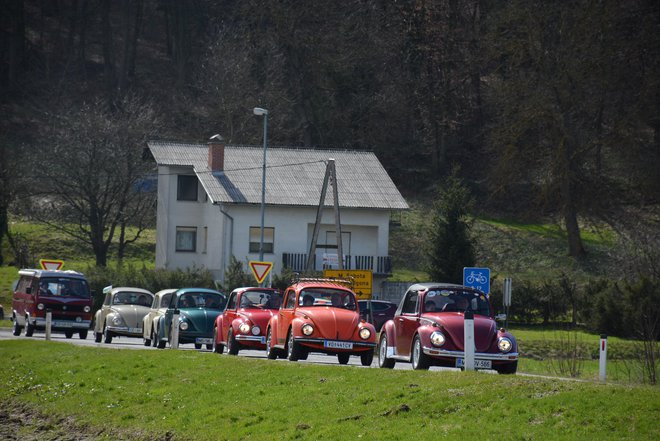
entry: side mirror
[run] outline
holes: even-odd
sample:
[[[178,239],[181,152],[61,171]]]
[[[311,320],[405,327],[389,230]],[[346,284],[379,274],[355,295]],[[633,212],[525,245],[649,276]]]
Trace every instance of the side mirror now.
[[[507,317],[507,315],[503,313],[499,314],[498,313],[495,317],[496,321],[506,321]]]

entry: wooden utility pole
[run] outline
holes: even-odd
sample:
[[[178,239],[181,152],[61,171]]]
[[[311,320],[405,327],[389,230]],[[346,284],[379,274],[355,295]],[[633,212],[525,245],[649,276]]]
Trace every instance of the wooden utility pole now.
[[[338,269],[343,270],[343,255],[342,240],[341,225],[338,194],[338,188],[336,175],[335,160],[329,157],[328,161],[319,203],[317,213],[314,229],[307,261],[306,272],[311,272],[315,255],[322,217],[322,214],[325,203],[325,199],[327,192],[328,184],[331,183],[333,188],[335,223],[337,238]]]

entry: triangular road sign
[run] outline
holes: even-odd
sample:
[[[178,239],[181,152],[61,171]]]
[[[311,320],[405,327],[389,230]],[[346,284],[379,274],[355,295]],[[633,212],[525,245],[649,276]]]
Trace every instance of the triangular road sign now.
[[[272,262],[250,261],[249,264],[253,274],[260,285],[264,280],[272,268],[273,264]]]
[[[64,263],[64,261],[62,260],[46,259],[40,259],[39,262],[41,266],[42,269],[47,270],[59,270],[63,267]]]

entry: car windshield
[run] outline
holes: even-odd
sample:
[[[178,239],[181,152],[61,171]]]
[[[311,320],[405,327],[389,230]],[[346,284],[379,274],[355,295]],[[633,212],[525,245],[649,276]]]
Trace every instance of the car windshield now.
[[[299,297],[299,306],[332,306],[352,310],[356,310],[356,303],[354,294],[352,292],[338,289],[326,288],[312,288],[302,290]]]
[[[54,277],[50,278],[43,278],[40,280],[39,291],[40,295],[45,296],[64,297],[83,298],[87,299],[90,298],[90,291],[87,282],[83,279],[59,277]]]
[[[491,316],[490,304],[484,293],[474,291],[470,291],[447,289],[431,289],[426,294],[423,307],[423,312],[464,312],[469,309],[476,314],[487,316]]]
[[[188,292],[181,295],[178,300],[178,308],[195,308],[218,309],[223,309],[226,302],[226,297],[222,294],[203,292]]]
[[[250,290],[243,293],[241,297],[240,306],[242,308],[251,308],[274,309],[279,309],[282,300],[279,292]]]
[[[154,298],[150,295],[145,293],[137,292],[123,291],[115,294],[113,300],[113,305],[130,305],[147,306],[151,306]]]

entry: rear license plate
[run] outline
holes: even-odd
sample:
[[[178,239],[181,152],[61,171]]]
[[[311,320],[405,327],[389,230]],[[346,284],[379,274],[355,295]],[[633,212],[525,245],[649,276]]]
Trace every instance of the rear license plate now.
[[[53,327],[64,328],[69,328],[73,327],[73,323],[72,322],[64,321],[53,321],[52,324]]]
[[[327,339],[324,343],[324,347],[334,349],[343,349],[352,350],[353,348],[353,343],[351,342],[331,341],[327,341]]]
[[[474,360],[474,365],[475,369],[490,369],[492,368],[492,364],[491,360]],[[456,361],[456,368],[460,368],[464,367],[464,359],[459,357]]]
[[[132,333],[142,333],[142,328],[129,328],[129,332]]]
[[[200,344],[211,344],[213,343],[213,339],[211,338],[196,338],[195,341],[195,343]]]

